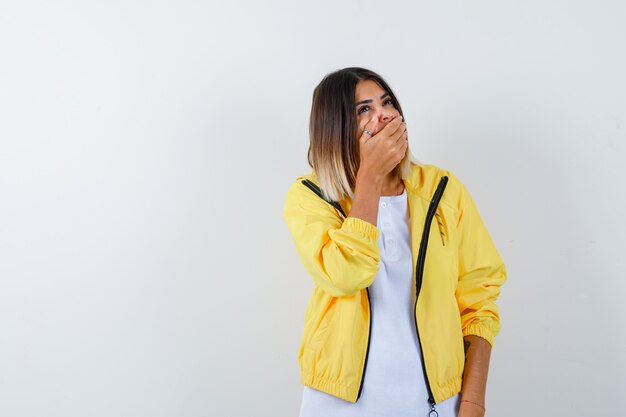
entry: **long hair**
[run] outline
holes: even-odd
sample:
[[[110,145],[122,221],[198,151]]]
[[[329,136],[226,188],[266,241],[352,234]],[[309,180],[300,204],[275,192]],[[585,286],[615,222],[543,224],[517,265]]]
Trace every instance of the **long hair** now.
[[[308,162],[319,180],[322,191],[326,198],[336,201],[341,200],[347,196],[353,198],[360,161],[359,144],[356,136],[358,131],[355,98],[356,84],[362,80],[373,80],[388,93],[394,106],[403,117],[403,113],[399,101],[389,86],[381,76],[370,70],[358,67],[348,67],[326,75],[314,90],[309,125],[310,143],[307,156]],[[412,173],[411,163],[422,165],[407,148],[406,155],[393,171],[403,179]]]

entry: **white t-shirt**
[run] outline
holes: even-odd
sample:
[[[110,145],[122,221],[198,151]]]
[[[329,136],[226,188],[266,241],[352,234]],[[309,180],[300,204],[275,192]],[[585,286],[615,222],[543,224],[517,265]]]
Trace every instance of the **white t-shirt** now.
[[[309,387],[304,387],[299,417],[379,417],[383,416],[404,417],[427,417],[430,410],[426,385],[422,368],[420,347],[418,342],[414,315],[415,297],[415,280],[412,270],[411,240],[406,188],[400,196],[380,196],[377,225],[381,231],[378,242],[381,253],[380,269],[373,283],[369,288],[370,302],[372,314],[370,347],[361,396],[355,404]],[[439,417],[457,417],[460,402],[460,394],[435,405]]]

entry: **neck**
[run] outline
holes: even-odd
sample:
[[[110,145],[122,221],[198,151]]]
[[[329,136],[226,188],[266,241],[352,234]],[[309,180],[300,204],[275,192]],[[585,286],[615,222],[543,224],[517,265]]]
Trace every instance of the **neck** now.
[[[404,184],[401,178],[393,171],[385,177],[381,191],[381,196],[394,196],[401,195],[404,190]]]

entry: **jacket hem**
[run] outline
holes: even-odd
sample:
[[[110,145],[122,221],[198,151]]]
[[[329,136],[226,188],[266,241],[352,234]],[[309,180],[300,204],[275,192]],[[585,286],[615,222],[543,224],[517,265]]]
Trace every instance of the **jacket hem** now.
[[[454,377],[445,383],[437,386],[436,390],[433,394],[436,403],[439,403],[461,392],[462,386],[462,377]]]
[[[358,388],[347,386],[346,385],[318,377],[310,373],[302,371],[301,374],[301,383],[306,386],[326,393],[355,404],[358,392]]]
[[[352,403],[356,403],[358,391],[357,387],[352,387],[316,376],[311,373],[301,371],[301,383],[306,386],[339,398]],[[455,377],[445,383],[437,386],[436,390],[433,394],[435,398],[435,402],[439,403],[461,392],[462,384],[462,377]]]

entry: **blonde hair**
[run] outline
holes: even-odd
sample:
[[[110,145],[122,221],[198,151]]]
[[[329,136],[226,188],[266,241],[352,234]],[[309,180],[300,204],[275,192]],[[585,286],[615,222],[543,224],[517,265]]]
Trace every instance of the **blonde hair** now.
[[[318,179],[324,197],[333,201],[338,201],[348,197],[353,200],[360,159],[357,132],[355,96],[356,84],[362,80],[374,80],[389,94],[395,108],[403,115],[401,107],[394,93],[382,77],[372,71],[357,67],[348,67],[326,75],[314,90],[309,124],[310,144],[308,152],[308,161]],[[408,146],[405,156],[392,171],[402,179],[408,178],[413,170],[411,164],[424,165],[413,156]]]

